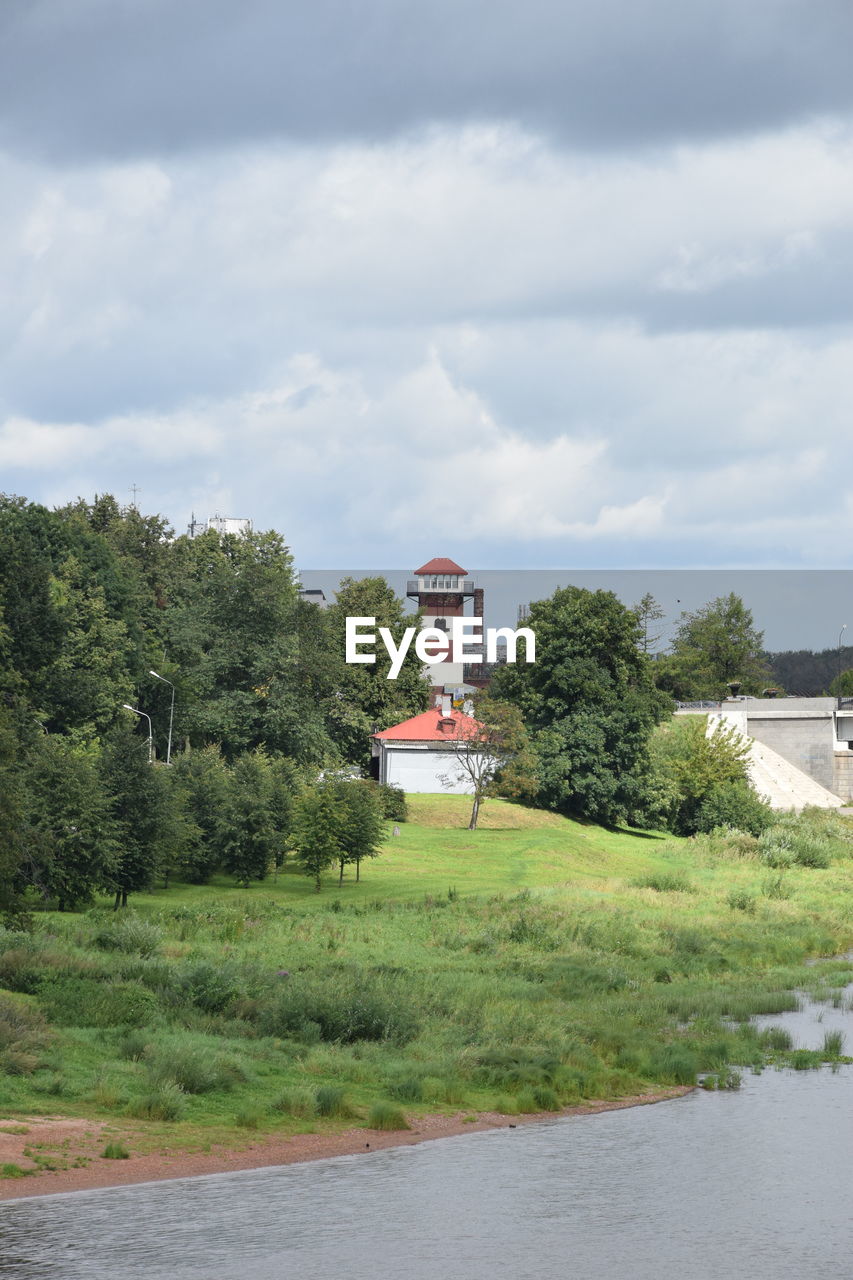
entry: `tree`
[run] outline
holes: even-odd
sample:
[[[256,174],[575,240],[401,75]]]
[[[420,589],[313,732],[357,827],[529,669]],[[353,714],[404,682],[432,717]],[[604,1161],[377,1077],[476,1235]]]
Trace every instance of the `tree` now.
[[[178,864],[181,872],[191,883],[205,883],[216,868],[222,856],[220,840],[220,824],[229,804],[230,784],[228,769],[217,746],[212,745],[197,750],[179,753],[174,759],[169,780],[182,808],[194,827],[193,837],[184,842],[180,851]]]
[[[749,791],[747,769],[749,745],[736,729],[718,723],[709,735],[707,717],[695,715],[674,716],[668,724],[660,726],[652,741],[652,759],[658,795],[662,797],[659,816],[661,823],[678,834],[689,835],[703,828],[702,812],[734,813],[738,805],[732,787],[739,788],[739,794]],[[738,806],[745,811],[748,805]]]
[[[763,656],[763,633],[755,628],[751,611],[735,593],[714,600],[696,612],[683,612],[673,641],[670,677],[674,694],[682,700],[725,697],[729,682],[738,682],[743,693],[757,694],[771,678]]]
[[[88,902],[96,891],[111,886],[117,868],[118,852],[108,798],[98,772],[98,750],[92,747],[81,747],[58,735],[43,735],[38,737],[26,761],[28,847],[27,854],[27,878],[46,901],[55,900],[60,911]]]
[[[849,697],[853,696],[853,668],[848,668],[840,673],[831,683],[829,689],[831,695],[837,697]]]
[[[496,671],[490,691],[519,708],[537,758],[537,801],[545,807],[607,823],[622,821],[643,811],[648,779],[648,740],[654,725],[671,710],[671,700],[654,688],[650,672],[651,664],[640,648],[641,633],[636,615],[620,603],[613,593],[570,586],[558,589],[551,598],[531,604],[528,623],[537,636],[537,662],[505,666]]]
[[[320,787],[309,790],[298,799],[295,806],[294,837],[298,860],[304,872],[314,879],[316,891],[320,893],[322,886],[322,873],[340,857],[339,829],[340,825],[339,805],[333,789]]]
[[[419,626],[418,617],[404,614],[403,605],[384,578],[376,577],[357,580],[347,577],[339,585],[335,603],[324,613],[328,634],[326,653],[334,674],[326,709],[329,732],[346,762],[367,768],[370,761],[370,733],[394,725],[427,709],[430,685],[423,675],[423,662],[416,656],[414,644],[410,645],[397,679],[387,679],[391,660],[384,645],[378,645],[374,664],[346,664],[345,659],[345,624],[348,616],[375,617],[377,628],[387,626],[398,645],[407,626]]]
[[[460,716],[456,722],[456,732],[452,742],[452,765],[440,779],[446,787],[462,782],[473,800],[468,830],[476,830],[481,805],[490,795],[517,796],[534,794],[536,790],[535,765],[528,737],[518,707],[483,694],[475,698],[471,716]]]
[[[239,757],[231,768],[227,806],[218,828],[218,843],[224,868],[234,876],[242,887],[248,887],[251,881],[265,879],[274,860],[276,848],[276,830],[272,806],[268,764],[265,754],[259,750]]]
[[[117,858],[109,876],[109,884],[115,894],[115,908],[126,907],[129,893],[150,888],[161,866],[171,864],[175,851],[176,826],[165,767],[148,763],[147,740],[120,723],[106,738],[101,758],[100,772],[108,798],[118,847]]]
[[[23,855],[24,797],[19,775],[15,767],[20,749],[12,717],[0,702],[0,917],[8,924],[22,911],[20,869]]]
[[[632,611],[636,616],[642,635],[640,646],[645,654],[653,651],[655,646],[660,639],[662,634],[659,630],[653,634],[656,623],[660,622],[665,616],[665,612],[659,603],[651,593],[646,593],[637,604],[632,607]]]
[[[338,822],[337,830],[338,856],[340,867],[339,883],[343,880],[344,865],[354,863],[356,867],[356,881],[360,881],[360,866],[364,858],[377,856],[382,839],[384,824],[381,800],[372,784],[365,781],[342,779],[329,784],[336,799]]]

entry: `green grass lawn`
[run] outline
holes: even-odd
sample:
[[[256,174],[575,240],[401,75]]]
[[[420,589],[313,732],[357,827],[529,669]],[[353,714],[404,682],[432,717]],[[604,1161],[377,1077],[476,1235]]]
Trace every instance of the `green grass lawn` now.
[[[40,914],[32,935],[2,931],[0,944],[0,1106],[7,1117],[61,1113],[106,1118],[133,1144],[196,1147],[260,1132],[371,1123],[369,1114],[495,1108],[511,1113],[552,1109],[584,1099],[615,1097],[706,1076],[721,1085],[736,1081],[731,1070],[786,1059],[784,1036],[759,1036],[749,1015],[792,1007],[791,989],[804,986],[830,1000],[853,976],[850,961],[830,958],[853,946],[849,826],[833,836],[831,867],[773,870],[762,863],[754,841],[733,834],[679,841],[646,832],[608,831],[498,800],[485,805],[478,832],[467,831],[468,805],[463,797],[427,796],[410,800],[410,819],[356,878],[330,874],[321,893],[293,869],[244,891],[221,878],[206,886],[177,885],[132,897],[130,912],[114,914],[105,902],[86,914]]]
[[[312,881],[291,867],[244,892],[247,900],[262,894],[296,907],[325,909],[325,896],[331,894],[346,902],[365,899],[409,901],[430,894],[444,896],[451,887],[461,895],[512,893],[524,889],[549,889],[633,874],[639,864],[650,869],[664,864],[674,839],[657,834],[607,830],[501,800],[490,801],[482,808],[478,831],[467,831],[471,803],[463,796],[432,795],[409,797],[409,821],[399,825],[399,837],[389,834],[379,856],[362,864],[360,883],[356,883],[354,870],[348,866],[342,886],[334,869],[324,877],[324,890],[318,898]],[[238,894],[231,879],[221,874],[205,886],[173,885],[167,890],[132,896],[132,907],[145,911],[166,901],[200,902]]]

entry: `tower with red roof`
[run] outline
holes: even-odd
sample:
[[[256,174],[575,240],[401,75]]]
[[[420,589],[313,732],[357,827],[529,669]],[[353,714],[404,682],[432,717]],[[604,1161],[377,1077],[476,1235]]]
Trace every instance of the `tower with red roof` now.
[[[414,571],[416,576],[407,583],[407,597],[416,601],[423,614],[423,626],[449,632],[451,618],[466,615],[483,617],[483,591],[474,586],[473,580],[467,577],[467,571],[451,559],[438,557],[432,559]],[[455,692],[464,683],[463,665],[447,661],[431,665],[430,672],[433,688],[437,691]],[[470,600],[474,606],[470,609],[465,608]]]

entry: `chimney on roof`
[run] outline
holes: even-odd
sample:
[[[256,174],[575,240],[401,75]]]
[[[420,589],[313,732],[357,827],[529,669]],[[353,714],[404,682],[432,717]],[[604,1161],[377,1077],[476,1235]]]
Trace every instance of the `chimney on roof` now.
[[[441,696],[441,712],[444,717],[452,717],[452,697],[446,694]]]

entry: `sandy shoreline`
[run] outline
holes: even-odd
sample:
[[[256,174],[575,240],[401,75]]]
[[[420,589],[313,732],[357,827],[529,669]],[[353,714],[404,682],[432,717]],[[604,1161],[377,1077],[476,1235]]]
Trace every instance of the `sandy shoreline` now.
[[[557,1111],[513,1117],[493,1112],[476,1113],[475,1121],[463,1119],[473,1113],[460,1112],[454,1116],[432,1115],[410,1118],[411,1129],[389,1133],[357,1127],[335,1134],[300,1134],[284,1137],[271,1135],[255,1138],[239,1149],[215,1148],[208,1152],[163,1151],[129,1156],[126,1160],[104,1159],[101,1155],[106,1139],[117,1137],[114,1124],[107,1127],[97,1122],[57,1117],[0,1120],[0,1164],[11,1163],[30,1168],[33,1160],[25,1155],[25,1148],[34,1149],[71,1166],[12,1178],[0,1177],[0,1201],[305,1162],[341,1155],[370,1154],[380,1150],[466,1134],[567,1117],[590,1115],[672,1099],[690,1092],[690,1086],[680,1086],[651,1093],[607,1101],[594,1101]],[[133,1134],[127,1133],[123,1139],[132,1152]]]

